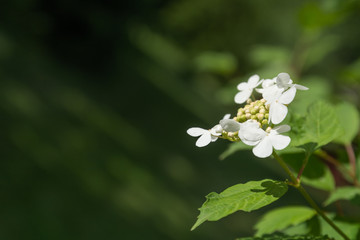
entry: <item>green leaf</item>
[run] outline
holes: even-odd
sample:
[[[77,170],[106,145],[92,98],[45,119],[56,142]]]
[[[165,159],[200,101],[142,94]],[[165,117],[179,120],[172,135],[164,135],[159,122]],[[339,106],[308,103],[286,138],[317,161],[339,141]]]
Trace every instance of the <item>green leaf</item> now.
[[[290,206],[278,208],[269,212],[265,214],[255,226],[256,232],[255,236],[261,236],[265,234],[271,233],[282,230],[290,226],[298,224],[308,220],[313,217],[316,213],[316,211],[310,208],[301,206]]]
[[[331,105],[323,101],[319,101],[309,106],[306,117],[303,124],[302,128],[296,132],[300,135],[295,139],[297,146],[304,145],[312,142],[317,144],[316,149],[330,142],[336,138],[342,132],[342,128],[339,127],[339,123],[336,112],[335,108]],[[315,150],[314,146],[311,150]]]
[[[193,230],[206,221],[216,221],[235,212],[240,210],[248,212],[261,208],[277,200],[286,193],[288,187],[286,183],[280,181],[276,181],[268,179],[265,179],[260,181],[251,181],[244,184],[238,184],[228,188],[219,194],[214,192],[207,195],[206,198],[207,199],[200,209],[200,215],[191,230]]]
[[[327,215],[334,223],[337,226],[351,239],[357,239],[356,237],[360,228],[360,224],[359,223],[355,223],[338,220],[335,220],[335,214],[327,214]],[[343,237],[338,234],[326,221],[319,217],[320,224],[321,228],[321,234],[326,234],[330,237],[334,238],[335,239],[343,239]]]
[[[230,144],[228,148],[219,156],[220,160],[223,160],[233,154],[238,151],[247,150],[253,149],[252,148],[252,146],[249,146],[245,144],[242,142],[236,142],[231,144]]]
[[[329,240],[331,239],[327,236],[322,236],[304,235],[295,235],[291,236],[279,233],[275,233],[277,234],[266,235],[262,237],[251,237],[239,238],[235,240]]]
[[[343,134],[341,134],[335,139],[337,143],[347,144],[351,143],[351,142],[359,131],[360,122],[359,119],[359,114],[357,108],[352,104],[345,102],[342,103],[337,105],[336,108],[336,113],[338,117],[339,123],[343,130]]]
[[[349,186],[347,187],[341,187],[337,188],[334,192],[332,192],[328,199],[324,202],[325,207],[326,206],[338,200],[350,200],[356,197],[356,195],[360,195],[360,188]]]

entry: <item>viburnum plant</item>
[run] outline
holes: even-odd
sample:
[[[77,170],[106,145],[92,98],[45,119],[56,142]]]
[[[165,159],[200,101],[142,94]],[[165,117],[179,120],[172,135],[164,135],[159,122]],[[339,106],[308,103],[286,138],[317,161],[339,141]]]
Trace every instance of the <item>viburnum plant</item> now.
[[[262,79],[257,75],[251,76],[247,82],[240,83],[236,88],[240,91],[234,96],[235,103],[242,104],[233,118],[228,113],[212,129],[205,129],[197,127],[190,128],[186,131],[190,136],[199,137],[196,142],[196,147],[204,147],[220,138],[228,140],[236,144],[228,149],[225,155],[229,155],[240,150],[252,149],[253,154],[259,158],[273,157],[290,177],[284,181],[267,179],[238,184],[228,188],[219,194],[214,192],[207,195],[206,200],[200,209],[200,214],[192,229],[193,230],[206,221],[216,221],[239,210],[249,212],[263,207],[277,200],[285,194],[290,186],[298,190],[311,207],[299,206],[291,206],[278,208],[265,214],[255,226],[256,233],[254,237],[244,239],[360,239],[360,218],[349,221],[344,215],[341,208],[338,204],[338,214],[323,211],[303,187],[303,182],[313,187],[330,191],[330,195],[323,205],[327,205],[342,200],[356,200],[360,194],[359,181],[359,175],[356,170],[359,166],[351,143],[357,134],[359,127],[359,115],[356,107],[348,103],[342,103],[335,106],[323,101],[317,101],[309,106],[306,114],[300,116],[295,114],[288,117],[288,108],[295,98],[297,91],[311,90],[304,86],[295,84],[287,73],[281,73],[271,79]],[[323,148],[331,142],[345,146],[349,162],[348,164],[341,162]],[[320,179],[310,180],[304,173],[306,166],[319,162],[314,156],[321,159],[322,170],[328,174]],[[335,187],[340,180],[346,183],[343,187]],[[294,161],[285,161],[290,156]],[[254,96],[262,96],[257,101]],[[299,156],[303,158],[298,165]],[[321,168],[312,167],[314,171]],[[288,124],[281,124],[284,120]]]

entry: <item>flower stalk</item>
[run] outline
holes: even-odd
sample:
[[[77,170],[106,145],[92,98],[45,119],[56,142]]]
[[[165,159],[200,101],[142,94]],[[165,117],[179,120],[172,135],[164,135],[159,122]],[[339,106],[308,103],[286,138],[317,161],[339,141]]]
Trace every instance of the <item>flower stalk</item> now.
[[[350,238],[337,226],[335,224],[332,220],[325,215],[325,214],[306,191],[303,187],[300,182],[300,179],[296,178],[287,165],[276,153],[274,150],[273,155],[274,157],[280,165],[287,173],[290,177],[292,181],[292,182],[291,186],[295,187],[302,195],[312,208],[337,232],[346,240],[350,240]],[[304,160],[303,168],[304,166],[304,169],[307,161],[308,160]]]

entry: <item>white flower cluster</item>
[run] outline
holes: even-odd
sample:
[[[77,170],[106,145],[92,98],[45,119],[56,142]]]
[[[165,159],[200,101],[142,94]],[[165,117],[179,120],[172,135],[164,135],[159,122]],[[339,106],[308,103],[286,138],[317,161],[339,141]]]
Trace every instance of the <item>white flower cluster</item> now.
[[[187,133],[194,137],[199,137],[195,145],[201,147],[205,146],[219,138],[223,138],[232,141],[242,141],[245,145],[253,146],[253,152],[255,156],[262,158],[268,157],[273,153],[273,148],[277,150],[281,150],[287,147],[291,140],[289,136],[280,135],[282,133],[290,131],[291,127],[287,125],[273,126],[282,122],[285,118],[288,112],[287,105],[293,101],[297,90],[309,90],[305,86],[294,84],[288,73],[281,73],[272,79],[265,79],[261,80],[257,74],[250,77],[247,83],[240,83],[237,87],[239,91],[235,96],[235,102],[239,104],[248,103],[243,108],[239,108],[237,116],[230,120],[230,114],[225,115],[219,124],[208,130],[196,127],[188,129]],[[254,89],[264,97],[260,100],[254,101],[249,98],[253,95]],[[261,84],[261,88],[256,88]]]

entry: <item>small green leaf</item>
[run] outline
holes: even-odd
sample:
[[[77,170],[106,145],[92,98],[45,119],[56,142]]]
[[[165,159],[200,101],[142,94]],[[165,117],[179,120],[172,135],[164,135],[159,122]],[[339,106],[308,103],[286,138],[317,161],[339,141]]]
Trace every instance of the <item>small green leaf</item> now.
[[[298,224],[308,220],[313,217],[316,213],[316,211],[312,209],[307,207],[297,206],[289,206],[287,207],[278,208],[269,212],[264,215],[261,219],[255,226],[256,232],[255,236],[261,236],[265,234],[271,233],[282,230],[290,226]]]
[[[353,105],[349,103],[345,102],[342,103],[337,105],[336,108],[336,114],[337,114],[340,125],[343,129],[343,134],[341,134],[335,139],[337,143],[347,144],[351,143],[351,142],[358,132],[359,130],[360,123],[359,118],[359,114],[357,108]]]
[[[279,233],[275,233],[277,234],[266,235],[262,237],[248,237],[235,239],[238,240],[332,240],[327,236],[322,236],[304,235],[293,235],[291,236]]]
[[[245,144],[242,142],[236,142],[231,144],[230,144],[228,148],[219,156],[220,160],[223,160],[233,154],[238,151],[247,150],[253,149],[252,148],[252,146],[249,146]]]
[[[240,210],[248,212],[261,208],[275,201],[285,194],[288,188],[287,184],[283,182],[267,179],[259,181],[251,181],[244,184],[238,184],[228,188],[219,194],[214,192],[207,195],[206,198],[207,199],[200,209],[200,215],[191,230],[193,230],[206,221],[216,221],[235,212]]]
[[[324,202],[325,207],[326,206],[338,200],[350,200],[356,197],[356,195],[360,195],[360,188],[349,186],[347,187],[341,187],[337,188],[334,192],[332,192],[328,199]]]

